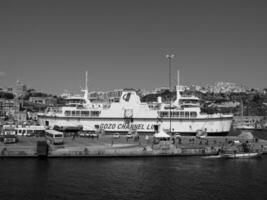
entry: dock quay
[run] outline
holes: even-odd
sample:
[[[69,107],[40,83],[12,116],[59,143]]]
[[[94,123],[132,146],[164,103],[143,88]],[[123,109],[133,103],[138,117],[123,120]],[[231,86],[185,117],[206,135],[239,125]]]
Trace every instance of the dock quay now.
[[[253,145],[254,151],[260,151],[265,154],[267,153],[267,140],[259,139],[245,139],[238,136],[210,137],[203,138],[189,137],[182,136],[178,139],[176,139],[169,143],[165,142],[154,144],[151,137],[147,138],[141,135],[139,141],[135,141],[126,137],[122,137],[114,139],[112,136],[100,136],[99,138],[65,137],[64,139],[64,143],[59,145],[48,144],[46,143],[45,137],[28,137],[18,136],[19,142],[12,144],[6,144],[0,143],[0,158],[9,157],[46,157],[50,158],[71,157],[141,157],[164,156],[199,156],[216,155],[220,149],[227,148],[232,148],[235,141],[248,142]],[[46,148],[42,149],[43,148],[37,145],[39,143],[47,144]]]

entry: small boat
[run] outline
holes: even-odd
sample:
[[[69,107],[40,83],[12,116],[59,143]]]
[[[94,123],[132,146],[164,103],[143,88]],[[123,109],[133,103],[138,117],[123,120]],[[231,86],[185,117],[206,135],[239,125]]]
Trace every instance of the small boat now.
[[[223,155],[219,155],[221,154],[217,155],[211,155],[201,157],[204,159],[214,159],[223,158]]]
[[[255,152],[250,152],[246,153],[235,153],[223,154],[222,157],[227,158],[257,158],[261,157],[261,154],[263,153]]]

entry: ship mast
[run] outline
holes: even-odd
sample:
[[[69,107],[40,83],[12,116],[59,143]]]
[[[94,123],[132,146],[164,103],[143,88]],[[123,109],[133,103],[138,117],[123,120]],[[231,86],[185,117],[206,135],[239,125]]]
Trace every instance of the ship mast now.
[[[85,90],[89,91],[88,90],[88,71],[86,71],[86,75],[85,86]]]
[[[178,69],[177,71],[177,82],[176,95],[177,105],[179,106],[180,92],[180,74]]]
[[[172,130],[171,124],[172,122],[172,115],[171,111],[172,103],[172,97],[171,82],[171,61],[174,57],[174,55],[172,54],[169,55],[168,53],[166,56],[167,60],[168,58],[169,70],[169,83],[170,99],[169,108],[169,112],[170,126],[169,124],[170,130],[170,135]]]
[[[179,90],[180,83],[179,70],[177,70],[177,86]]]

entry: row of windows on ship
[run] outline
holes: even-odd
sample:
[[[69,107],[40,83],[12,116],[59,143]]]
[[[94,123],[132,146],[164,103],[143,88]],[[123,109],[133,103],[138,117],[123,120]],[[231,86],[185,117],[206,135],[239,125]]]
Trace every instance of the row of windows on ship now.
[[[197,117],[197,112],[176,111],[171,112],[171,113],[167,111],[159,111],[158,114],[161,118],[166,118],[171,117],[169,116],[176,118],[174,117],[180,118],[178,117],[185,118],[193,118]],[[77,111],[65,111],[65,116],[69,116],[88,117],[98,117],[100,115],[100,111],[79,111],[75,110]]]

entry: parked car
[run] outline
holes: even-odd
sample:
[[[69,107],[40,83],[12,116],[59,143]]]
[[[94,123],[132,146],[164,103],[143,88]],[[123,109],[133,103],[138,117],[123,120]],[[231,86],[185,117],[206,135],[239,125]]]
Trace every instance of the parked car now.
[[[95,133],[91,133],[90,132],[89,137],[93,138],[97,137],[95,138],[99,137],[99,135]]]
[[[86,137],[85,132],[81,131],[77,134],[81,137],[85,137],[85,135]]]
[[[119,133],[115,133],[111,136],[114,138],[120,138],[120,134]]]
[[[3,142],[4,144],[8,144],[17,143],[18,141],[18,140],[17,136],[13,135],[7,135],[3,136]]]
[[[133,134],[129,133],[125,136],[128,138],[133,138]]]
[[[174,138],[180,138],[181,137],[180,133],[176,133],[174,136]]]
[[[99,137],[99,135],[92,131],[83,131],[79,133],[79,136],[82,137],[87,137],[92,138]]]

